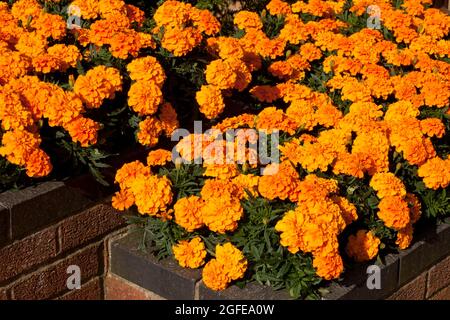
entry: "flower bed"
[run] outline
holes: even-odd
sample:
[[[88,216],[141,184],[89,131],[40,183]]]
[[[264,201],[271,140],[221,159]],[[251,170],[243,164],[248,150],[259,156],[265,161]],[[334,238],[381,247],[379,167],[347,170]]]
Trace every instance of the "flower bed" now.
[[[115,179],[120,189],[111,201],[117,210],[128,210],[129,221],[142,227],[158,258],[173,256],[183,268],[201,269],[203,284],[218,292],[233,284],[243,286],[253,281],[288,290],[294,298],[319,298],[320,288],[341,277],[345,269],[408,248],[414,237],[414,228],[434,224],[449,214],[450,153],[449,15],[431,7],[431,0],[377,1],[232,1],[163,1],[153,4],[138,1],[135,6],[119,0],[53,1],[18,0],[11,5],[2,2],[0,13],[6,23],[1,30],[0,118],[2,126],[0,154],[6,159],[0,173],[5,176],[4,188],[22,182],[22,175],[36,178],[48,176],[51,171],[63,174],[70,159],[78,169],[88,168],[100,182],[106,183],[100,172],[106,154],[123,153],[123,147],[140,144],[149,149],[147,160],[130,162],[117,171]]]

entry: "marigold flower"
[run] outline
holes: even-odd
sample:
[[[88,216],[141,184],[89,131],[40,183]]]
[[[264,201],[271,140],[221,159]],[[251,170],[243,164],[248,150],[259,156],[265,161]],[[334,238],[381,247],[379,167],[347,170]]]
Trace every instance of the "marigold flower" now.
[[[406,194],[406,190],[404,185],[402,181],[392,173],[388,172],[384,173],[378,173],[373,176],[370,182],[370,186],[377,192],[377,196],[381,199],[385,197],[391,196],[391,197],[395,196],[404,197]]]
[[[160,134],[163,130],[161,123],[157,118],[153,117],[148,117],[139,123],[139,131],[137,135],[138,140],[142,145],[151,147],[154,146],[158,143]]]
[[[100,128],[100,125],[94,121],[88,118],[81,117],[77,117],[65,125],[65,129],[68,131],[74,142],[78,142],[84,147],[97,143],[97,133]]]
[[[152,115],[156,113],[160,104],[161,104],[163,100],[163,96],[160,88],[155,82],[151,81],[137,81],[131,85],[131,87],[128,93],[128,105],[135,111],[141,115]]]
[[[347,254],[356,261],[359,262],[369,261],[376,257],[378,253],[378,248],[381,242],[371,231],[363,230],[359,230],[356,235],[350,235],[347,245],[346,250]]]
[[[172,154],[170,151],[163,149],[157,149],[159,150],[154,150],[149,153],[147,158],[147,162],[148,166],[162,166],[171,161],[172,159]]]
[[[150,168],[145,166],[144,164],[139,161],[135,161],[126,164],[121,167],[116,173],[115,182],[119,184],[121,189],[126,189],[131,188],[131,186],[134,181],[138,176],[142,175],[146,177],[150,176],[151,174]]]
[[[219,89],[229,89],[233,88],[237,80],[237,75],[235,71],[230,64],[229,64],[224,60],[220,59],[211,62],[207,67],[205,73],[207,82],[212,85]]]
[[[396,243],[399,247],[399,248],[403,250],[408,248],[410,245],[412,241],[413,237],[413,229],[412,224],[408,224],[406,227],[398,231],[397,236]]]
[[[219,116],[223,112],[225,105],[221,91],[219,88],[213,85],[202,85],[201,90],[196,93],[196,99],[200,107],[200,112],[204,114],[208,119],[213,119]]]
[[[112,198],[112,206],[116,209],[122,211],[123,211],[130,208],[130,207],[134,205],[135,201],[134,196],[130,190],[128,189],[124,189],[115,193],[115,194]]]
[[[204,244],[200,237],[196,237],[189,241],[184,240],[173,246],[172,248],[175,258],[182,267],[196,269],[203,265],[207,254]]]
[[[434,157],[426,162],[418,168],[418,176],[423,178],[424,183],[428,188],[436,190],[440,188],[446,188],[450,183],[450,159],[445,160],[438,157]]]
[[[384,223],[387,227],[392,228],[396,230],[400,230],[406,227],[411,221],[410,215],[410,211],[407,203],[402,197],[396,196],[387,196],[382,198],[378,206],[379,210],[378,212],[378,216]]]
[[[204,284],[209,288],[216,291],[224,290],[227,287],[231,280],[227,274],[224,269],[225,269],[224,264],[215,259],[212,259],[207,263],[203,269],[202,274],[202,279]]]
[[[178,200],[174,206],[175,222],[179,225],[186,229],[188,232],[192,232],[200,228],[204,225],[201,211],[203,206],[205,205],[204,201],[200,197],[194,196],[189,196],[191,197],[182,198]]]
[[[166,76],[164,70],[160,64],[157,59],[151,56],[140,58],[135,59],[127,65],[127,70],[129,73],[131,79],[137,81],[142,81],[153,82],[159,87],[163,86]]]
[[[149,176],[139,175],[132,181],[130,189],[135,198],[135,203],[140,214],[154,216],[167,212],[168,207],[171,203],[173,198],[171,187],[173,187],[169,179],[165,176],[159,177],[152,175]]]
[[[247,261],[242,252],[230,243],[226,243],[223,245],[216,245],[216,260],[224,264],[224,271],[231,280],[236,280],[242,278],[247,268]]]
[[[175,130],[179,127],[179,122],[178,122],[176,110],[174,109],[170,103],[166,102],[160,106],[160,111],[158,116],[162,127],[166,135],[166,136],[170,137]]]

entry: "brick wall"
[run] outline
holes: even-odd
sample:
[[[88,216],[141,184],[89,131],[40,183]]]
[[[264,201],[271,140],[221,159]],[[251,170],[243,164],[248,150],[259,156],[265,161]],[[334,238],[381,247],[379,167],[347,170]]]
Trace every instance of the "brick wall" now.
[[[429,269],[401,288],[388,299],[392,300],[450,300],[450,256],[449,256]]]
[[[108,248],[110,239],[117,237],[126,232],[123,217],[108,205],[109,199],[94,191],[87,192],[74,185],[58,182],[50,182],[15,192],[10,191],[0,194],[0,300],[11,299],[104,299],[104,279],[108,265]],[[78,265],[81,271],[81,289],[72,291],[67,288],[66,282],[69,275],[66,268],[71,265]],[[92,182],[84,181],[80,185],[92,186]]]

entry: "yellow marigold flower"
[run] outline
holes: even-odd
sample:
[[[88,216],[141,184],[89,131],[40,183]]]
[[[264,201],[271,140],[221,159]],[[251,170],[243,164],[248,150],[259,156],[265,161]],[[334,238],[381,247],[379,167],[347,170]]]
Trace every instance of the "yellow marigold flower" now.
[[[174,206],[175,222],[179,225],[186,229],[188,232],[192,232],[200,228],[204,225],[201,210],[205,203],[200,197],[194,196],[189,196],[191,197],[182,198],[178,200]]]
[[[326,280],[330,280],[338,278],[344,270],[344,267],[342,259],[338,252],[330,253],[323,253],[319,255],[314,255],[313,260],[313,265],[316,269],[316,274]]]
[[[145,166],[144,164],[139,161],[135,161],[130,163],[124,164],[116,173],[115,182],[119,184],[121,189],[126,189],[131,188],[131,186],[134,181],[138,176],[142,175],[146,177],[150,176],[151,174],[150,168]]]
[[[176,27],[174,28],[170,28],[165,30],[161,45],[162,47],[171,52],[175,57],[183,56],[187,54],[200,44],[202,40],[202,36],[200,32],[196,29],[191,27],[180,29],[182,28]]]
[[[94,121],[88,118],[85,118],[80,116],[71,121],[65,125],[65,129],[68,131],[74,142],[79,142],[81,146],[86,147],[93,144],[97,143],[97,133],[100,128],[100,125]]]
[[[224,269],[224,264],[220,262],[215,259],[212,259],[207,263],[203,269],[202,274],[202,279],[204,284],[209,288],[216,291],[224,290],[228,285],[231,281]]]
[[[162,127],[165,132],[166,136],[170,137],[175,130],[179,127],[179,122],[178,122],[176,110],[174,109],[170,103],[166,102],[160,106],[159,118]]]
[[[152,151],[148,154],[147,161],[148,166],[162,166],[171,161],[172,159],[172,154],[170,151],[163,149],[160,149]]]
[[[378,249],[381,242],[371,231],[363,230],[359,230],[356,235],[349,235],[346,251],[349,257],[354,258],[354,260],[358,262],[362,262],[369,261],[376,257],[378,253]]]
[[[135,203],[140,214],[145,215],[156,216],[167,211],[169,205],[171,204],[173,195],[171,189],[172,185],[169,179],[166,176],[160,177],[152,175],[148,176],[139,175],[131,184],[131,188],[130,189],[135,198]]]
[[[138,140],[142,145],[151,147],[156,145],[158,143],[160,134],[163,130],[163,128],[160,121],[153,117],[148,117],[139,123],[139,131],[137,135]]]
[[[216,246],[216,260],[224,264],[224,271],[231,280],[235,280],[239,279],[243,277],[247,268],[247,260],[241,251],[234,246],[230,242],[225,244]]]
[[[303,222],[303,217],[293,210],[286,213],[280,221],[278,221],[275,227],[275,230],[281,233],[280,238],[280,244],[283,246],[288,248],[289,252],[294,254],[298,252],[303,245],[302,235],[299,231]]]
[[[387,196],[382,198],[378,206],[379,210],[378,212],[378,216],[384,223],[387,227],[392,228],[396,230],[400,230],[404,228],[411,222],[410,215],[410,211],[407,203],[402,197],[398,196]]]
[[[158,109],[158,106],[162,103],[163,99],[163,95],[159,86],[155,82],[151,81],[138,81],[133,83],[128,93],[128,104],[133,110],[141,115],[152,115],[156,113]]]
[[[406,194],[406,190],[404,185],[402,181],[392,173],[388,172],[384,173],[377,173],[371,178],[370,185],[377,193],[378,198],[382,199],[382,198],[390,196],[391,197],[395,196],[404,197]]]
[[[172,248],[175,258],[182,267],[195,269],[198,268],[204,264],[207,253],[203,242],[200,237],[196,237],[189,241],[184,240],[173,246]]]
[[[112,198],[112,206],[116,209],[122,211],[128,209],[132,206],[133,206],[135,201],[134,196],[130,190],[128,189],[124,189],[115,193],[115,194]]]
[[[151,56],[140,58],[135,59],[127,65],[127,70],[129,73],[131,79],[137,81],[141,81],[154,82],[157,86],[161,87],[164,83],[166,76],[164,70],[160,64],[157,59]]]
[[[238,28],[245,30],[251,29],[260,30],[261,30],[263,25],[259,16],[256,12],[252,12],[243,10],[236,13],[236,14],[234,18],[234,24],[238,26]]]
[[[429,160],[424,164],[419,167],[418,172],[418,176],[422,178],[425,184],[428,188],[436,190],[440,188],[446,188],[450,183],[450,159],[445,160],[438,157],[436,157]]]
[[[221,91],[219,88],[213,85],[202,85],[201,90],[196,93],[196,100],[200,107],[200,112],[205,115],[209,119],[213,119],[219,116],[223,112],[225,105]]]
[[[397,236],[396,243],[399,247],[399,248],[403,250],[408,248],[410,245],[413,239],[413,228],[412,224],[408,224],[406,227],[398,231]]]
[[[205,73],[207,82],[212,85],[213,85],[219,89],[229,89],[233,88],[237,80],[237,75],[235,71],[230,64],[226,63],[226,61],[221,59],[213,61],[207,66]]]

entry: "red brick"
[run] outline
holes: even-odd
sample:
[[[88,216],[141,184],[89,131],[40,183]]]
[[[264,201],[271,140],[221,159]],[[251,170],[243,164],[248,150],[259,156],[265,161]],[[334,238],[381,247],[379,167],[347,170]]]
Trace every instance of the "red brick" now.
[[[8,300],[7,292],[5,288],[0,288],[0,300]]]
[[[391,296],[387,299],[392,300],[421,300],[425,299],[426,283],[427,277],[427,273],[425,272],[406,285],[401,288]]]
[[[431,268],[429,271],[427,297],[431,296],[441,289],[449,285],[450,285],[450,256],[445,259]]]
[[[61,250],[63,251],[75,248],[99,238],[124,225],[124,220],[112,207],[102,204],[101,204],[86,210],[79,214],[68,218],[63,221],[60,226],[61,246]]]
[[[56,228],[50,228],[32,235],[22,240],[14,242],[10,245],[0,249],[0,283],[4,282],[9,279],[25,272],[33,267],[42,263],[48,260],[56,255],[57,248],[56,235]]]
[[[103,297],[102,289],[102,285],[101,281],[99,277],[97,277],[82,285],[79,290],[73,290],[66,294],[56,299],[60,300],[101,300]]]
[[[150,292],[115,275],[108,274],[105,280],[105,299],[108,300],[158,300],[162,299],[162,298],[153,293]]]
[[[447,287],[438,292],[429,299],[431,300],[450,300],[450,286]]]
[[[68,277],[67,268],[71,265],[76,265],[80,267],[81,273],[82,283],[102,273],[102,261],[103,245],[94,245],[77,252],[62,260],[57,261],[52,265],[42,270],[39,270],[30,276],[13,286],[13,293],[14,299],[25,300],[30,300],[47,299],[59,296],[68,291],[66,283]]]

